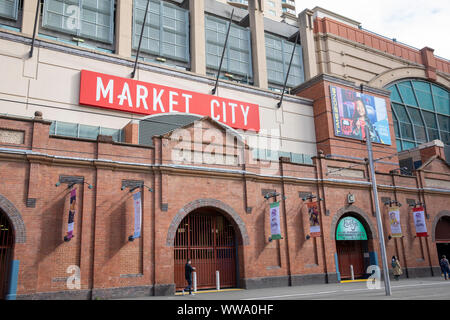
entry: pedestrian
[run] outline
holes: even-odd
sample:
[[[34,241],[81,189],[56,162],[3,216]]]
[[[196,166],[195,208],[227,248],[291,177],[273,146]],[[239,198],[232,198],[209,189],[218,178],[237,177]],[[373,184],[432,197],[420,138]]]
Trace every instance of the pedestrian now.
[[[185,278],[188,284],[188,286],[182,290],[182,294],[184,295],[186,289],[187,290],[189,291],[189,295],[196,295],[192,293],[192,273],[195,269],[195,267],[192,267],[191,263],[191,259],[188,259],[186,264],[185,267]]]
[[[402,269],[398,259],[396,256],[393,256],[391,262],[391,264],[393,269],[394,279],[398,281],[400,276],[403,274]]]
[[[449,261],[447,260],[445,255],[443,255],[441,260],[440,261],[440,265],[442,273],[444,274],[445,280],[447,280],[447,275],[449,275],[450,277],[450,272]]]

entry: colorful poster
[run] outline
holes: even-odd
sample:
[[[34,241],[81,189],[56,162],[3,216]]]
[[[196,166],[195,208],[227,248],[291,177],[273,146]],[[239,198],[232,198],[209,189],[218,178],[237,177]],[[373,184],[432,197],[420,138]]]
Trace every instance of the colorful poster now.
[[[321,235],[321,231],[319,217],[318,203],[316,202],[311,202],[307,203],[308,212],[310,225],[310,236],[313,237],[320,237]]]
[[[367,235],[365,230],[363,226],[357,219],[350,216],[342,218],[339,222],[336,233],[336,240],[367,240]]]
[[[68,242],[69,241],[73,238],[74,223],[76,200],[76,189],[73,189],[70,194],[70,205],[69,209],[68,226],[68,231],[66,236],[64,237],[64,241]]]
[[[135,220],[134,229],[133,240],[140,237],[141,233],[142,215],[142,213],[141,192],[138,192],[133,195],[134,207]]]
[[[388,212],[391,231],[391,237],[402,237],[402,233],[400,221],[400,210],[398,206],[393,206],[395,207],[390,207]]]
[[[350,90],[340,88],[334,86],[330,86],[331,101],[334,127],[336,136],[363,140],[366,138],[365,127],[368,127],[372,142],[380,143],[390,145],[391,141],[386,103],[384,99]]]
[[[424,208],[422,207],[416,207],[418,208],[413,208],[413,213],[414,221],[416,232],[416,236],[419,237],[426,237],[427,235],[427,231],[425,217]]]
[[[274,240],[281,239],[280,215],[280,204],[279,202],[275,202],[270,204],[270,217],[271,235],[271,239]]]

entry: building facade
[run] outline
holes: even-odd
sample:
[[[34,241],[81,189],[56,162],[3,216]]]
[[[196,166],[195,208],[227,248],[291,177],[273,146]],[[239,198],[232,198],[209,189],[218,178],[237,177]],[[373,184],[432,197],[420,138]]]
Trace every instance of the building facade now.
[[[249,1],[244,8],[235,7],[217,89],[213,95],[232,7],[219,1],[151,1],[144,24],[147,1],[101,0],[95,8],[85,0],[74,6],[59,0],[0,0],[0,59],[6,81],[0,82],[0,295],[7,299],[88,299],[146,295],[170,295],[184,286],[183,265],[189,256],[197,268],[198,288],[215,287],[217,270],[223,287],[253,288],[335,282],[352,277],[369,277],[368,266],[382,266],[374,201],[379,201],[388,258],[398,256],[406,277],[440,276],[439,255],[450,254],[450,173],[447,155],[450,133],[450,61],[434,56],[432,48],[415,49],[360,28],[360,23],[318,7],[302,11],[292,23],[267,17],[268,1]],[[372,140],[379,199],[373,199],[366,144],[367,136]],[[141,48],[136,73],[131,76],[140,42]],[[281,94],[292,56],[286,92]],[[39,12],[33,41],[36,7]]]

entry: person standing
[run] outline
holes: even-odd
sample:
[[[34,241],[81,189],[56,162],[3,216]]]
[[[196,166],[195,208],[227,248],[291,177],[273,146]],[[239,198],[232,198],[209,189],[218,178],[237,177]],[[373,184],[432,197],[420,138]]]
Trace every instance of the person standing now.
[[[393,256],[391,262],[391,264],[393,269],[394,279],[398,281],[400,276],[403,274],[402,269],[398,259],[396,256]]]
[[[191,263],[191,259],[188,259],[186,264],[185,267],[185,278],[188,283],[188,286],[182,290],[182,294],[184,295],[186,289],[187,290],[189,291],[189,295],[196,295],[192,293],[192,273],[195,269],[195,267],[192,267]]]
[[[450,272],[449,261],[447,260],[445,255],[443,255],[441,260],[440,261],[440,265],[442,273],[444,274],[445,280],[447,280],[447,275],[449,275],[450,277]]]

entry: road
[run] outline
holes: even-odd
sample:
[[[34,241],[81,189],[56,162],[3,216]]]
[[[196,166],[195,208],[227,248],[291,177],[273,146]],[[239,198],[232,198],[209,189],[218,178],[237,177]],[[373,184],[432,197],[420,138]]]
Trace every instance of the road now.
[[[167,300],[176,301],[223,300],[329,300],[416,300],[450,300],[450,280],[445,281],[443,277],[431,277],[427,278],[401,279],[400,281],[391,280],[391,296],[386,296],[383,281],[379,289],[369,289],[366,282],[357,282],[330,284],[311,285],[287,287],[282,287],[258,289],[247,290],[239,289],[225,290],[217,292],[216,290],[208,291],[199,291],[195,296],[181,295],[158,297],[149,296],[136,298],[132,298],[132,300]]]

